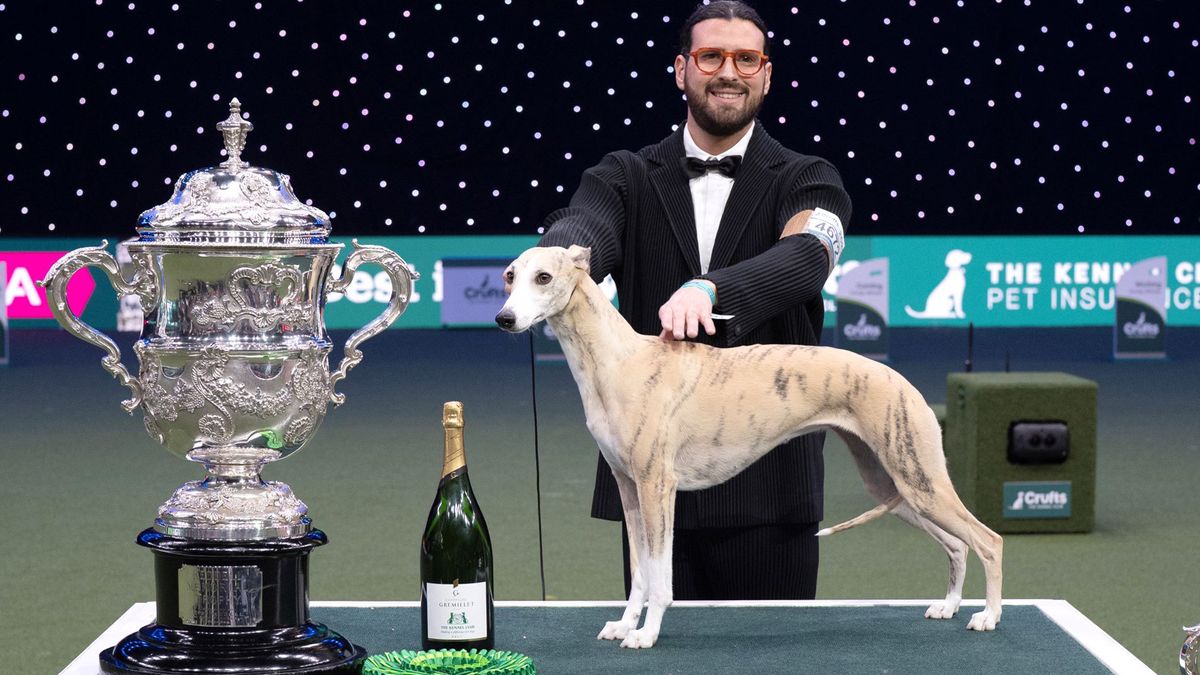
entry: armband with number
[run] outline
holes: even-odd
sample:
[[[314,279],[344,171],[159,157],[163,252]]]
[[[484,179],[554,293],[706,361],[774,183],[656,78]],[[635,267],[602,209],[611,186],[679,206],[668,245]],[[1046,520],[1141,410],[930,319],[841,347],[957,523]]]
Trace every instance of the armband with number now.
[[[802,232],[812,235],[825,244],[829,251],[831,260],[831,268],[836,265],[845,247],[844,230],[840,218],[835,214],[824,209],[816,208],[810,216]]]

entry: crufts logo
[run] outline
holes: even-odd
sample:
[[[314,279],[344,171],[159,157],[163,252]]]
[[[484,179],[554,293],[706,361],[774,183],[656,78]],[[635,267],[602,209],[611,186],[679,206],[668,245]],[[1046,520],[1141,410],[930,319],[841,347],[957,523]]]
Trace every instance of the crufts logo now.
[[[882,330],[881,326],[868,322],[866,314],[860,314],[858,321],[852,324],[846,324],[843,328],[843,332],[846,338],[850,340],[864,341],[871,340],[878,340],[882,334]]]
[[[502,286],[492,284],[492,275],[485,275],[480,283],[475,286],[466,286],[463,290],[463,298],[467,301],[473,303],[491,303],[498,302],[503,303],[505,294]]]
[[[1015,501],[1009,507],[1013,510],[1022,510],[1026,508],[1043,510],[1048,509],[1059,509],[1065,507],[1068,502],[1068,495],[1064,492],[1053,490],[1045,492],[1040,492],[1033,490],[1018,491]]]
[[[1131,339],[1153,339],[1158,337],[1161,329],[1158,323],[1146,320],[1146,314],[1144,311],[1139,313],[1137,320],[1133,322],[1125,322],[1122,328],[1124,335]]]
[[[939,282],[928,296],[923,310],[915,310],[906,304],[905,311],[912,317],[922,319],[964,319],[963,300],[966,284],[965,266],[971,262],[973,256],[968,252],[953,248],[946,256],[945,263],[948,270],[944,278]]]

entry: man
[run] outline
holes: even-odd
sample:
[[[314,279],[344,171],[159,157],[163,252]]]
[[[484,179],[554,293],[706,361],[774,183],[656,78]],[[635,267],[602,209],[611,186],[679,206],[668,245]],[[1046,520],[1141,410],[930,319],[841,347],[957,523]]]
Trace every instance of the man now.
[[[756,11],[741,2],[723,0],[697,7],[681,31],[681,49],[674,62],[675,82],[687,97],[687,124],[660,142],[636,152],[613,151],[585,173],[569,207],[550,214],[541,246],[580,244],[591,248],[591,274],[598,280],[611,273],[617,283],[620,311],[637,331],[670,340],[693,339],[722,347],[758,343],[817,344],[824,312],[820,291],[842,249],[842,227],[850,218],[850,202],[835,168],[822,159],[792,152],[770,137],[756,116],[770,88],[772,71],[766,26]],[[818,547],[815,533],[822,516],[823,478],[822,433],[787,442],[723,485],[696,492],[680,492],[676,500],[673,561],[674,599],[807,599],[815,596]],[[600,458],[593,502],[592,517],[620,521],[622,513],[618,491],[607,464]],[[626,538],[626,588],[629,583],[628,542]],[[730,318],[714,320],[714,312]]]

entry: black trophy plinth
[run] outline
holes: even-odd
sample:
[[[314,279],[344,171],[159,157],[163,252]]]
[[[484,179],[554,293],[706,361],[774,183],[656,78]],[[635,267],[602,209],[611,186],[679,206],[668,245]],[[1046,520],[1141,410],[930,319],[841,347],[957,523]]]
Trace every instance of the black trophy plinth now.
[[[308,617],[308,556],[312,549],[328,541],[323,532],[315,530],[300,538],[242,542],[199,541],[170,537],[148,528],[139,535],[136,542],[153,550],[155,557],[157,620],[100,654],[100,666],[105,673],[269,674],[358,673],[366,651]]]

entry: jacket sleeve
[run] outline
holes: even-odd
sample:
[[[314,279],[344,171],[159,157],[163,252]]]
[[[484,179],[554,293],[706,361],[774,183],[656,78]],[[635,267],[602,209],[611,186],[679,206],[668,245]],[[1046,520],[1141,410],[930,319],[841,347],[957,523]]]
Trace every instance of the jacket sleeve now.
[[[573,244],[590,247],[590,275],[599,282],[620,264],[623,254],[622,245],[626,219],[628,192],[627,162],[629,153],[623,151],[606,155],[601,162],[585,171],[578,188],[572,197],[569,206],[552,212],[545,220],[546,232],[539,242],[539,246],[558,246],[567,247]]]
[[[702,277],[711,280],[717,287],[719,312],[733,315],[726,328],[733,342],[782,312],[800,306],[820,296],[821,290],[830,273],[828,256],[823,245],[813,235],[801,234],[783,238],[761,254],[721,269],[711,271]],[[792,184],[781,198],[775,216],[776,231],[782,231],[784,224],[796,214],[808,209],[822,208],[837,215],[845,228],[851,216],[851,203],[836,169],[825,160],[818,160],[793,173],[794,178],[784,178]]]

